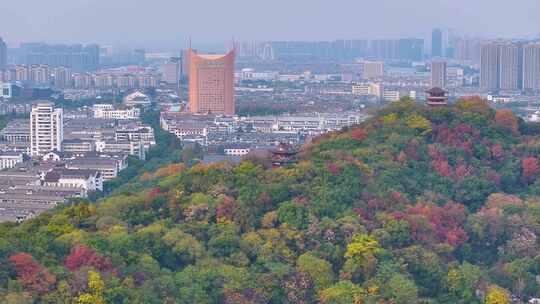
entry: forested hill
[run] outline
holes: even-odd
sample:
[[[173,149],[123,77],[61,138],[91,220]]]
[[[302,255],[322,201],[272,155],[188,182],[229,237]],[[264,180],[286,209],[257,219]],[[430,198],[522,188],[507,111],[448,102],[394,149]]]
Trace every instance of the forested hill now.
[[[303,147],[297,164],[285,168],[269,169],[265,160],[255,158],[235,166],[230,164],[185,166],[177,163],[145,174],[96,204],[83,203],[63,207],[22,224],[0,225],[0,303],[301,303],[508,303],[510,295],[525,302],[531,297],[539,296],[540,254],[537,237],[540,231],[540,137],[537,126],[526,124],[508,111],[492,109],[480,99],[468,99],[446,108],[431,109],[406,101],[394,103],[360,126],[320,137]]]

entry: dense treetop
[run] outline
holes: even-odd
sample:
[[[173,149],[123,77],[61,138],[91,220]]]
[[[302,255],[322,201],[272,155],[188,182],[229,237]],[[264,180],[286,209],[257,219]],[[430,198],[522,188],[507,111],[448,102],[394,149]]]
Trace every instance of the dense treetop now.
[[[448,107],[431,109],[408,101],[397,102],[383,109],[362,125],[316,138],[302,148],[297,165],[270,169],[265,160],[254,157],[235,166],[228,163],[190,166],[178,162],[144,174],[96,203],[81,202],[62,207],[19,225],[5,224],[0,226],[0,303],[405,303],[509,303],[510,294],[523,300],[539,295],[540,255],[537,238],[540,228],[540,137],[534,126],[525,123],[508,111],[491,109],[483,100],[472,98]]]

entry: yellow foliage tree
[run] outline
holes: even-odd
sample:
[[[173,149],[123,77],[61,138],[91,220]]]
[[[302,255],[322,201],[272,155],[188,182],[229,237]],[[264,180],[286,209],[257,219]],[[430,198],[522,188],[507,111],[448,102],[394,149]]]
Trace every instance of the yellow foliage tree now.
[[[431,131],[431,125],[430,121],[425,118],[424,117],[417,114],[413,114],[406,118],[406,125],[410,128],[418,130],[423,132],[424,133]]]
[[[361,270],[364,276],[369,276],[375,268],[377,262],[376,255],[382,251],[382,248],[377,240],[366,234],[358,234],[353,237],[351,242],[347,247],[345,254],[346,262],[342,274],[342,278],[347,279],[351,275],[358,270]]]
[[[391,113],[382,117],[382,120],[383,124],[387,125],[395,123],[398,119],[399,118],[397,114],[395,113]]]
[[[104,283],[99,273],[94,271],[88,271],[88,290],[89,292],[81,294],[78,298],[77,301],[78,304],[105,304],[105,299],[104,301],[103,295]]]
[[[495,285],[491,285],[488,289],[485,301],[485,304],[509,304],[510,302],[509,296],[507,291]]]

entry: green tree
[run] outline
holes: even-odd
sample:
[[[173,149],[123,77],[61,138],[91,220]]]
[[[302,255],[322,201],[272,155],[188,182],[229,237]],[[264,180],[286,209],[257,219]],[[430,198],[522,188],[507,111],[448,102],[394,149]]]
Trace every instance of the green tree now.
[[[295,228],[300,229],[304,229],[308,227],[309,221],[309,214],[308,209],[304,206],[294,202],[287,202],[281,204],[277,212],[278,218],[280,222],[288,224]]]
[[[410,226],[408,222],[404,220],[391,220],[386,222],[384,226],[384,230],[388,233],[389,237],[388,242],[392,245],[399,247],[406,245],[410,242]]]
[[[322,304],[344,304],[363,303],[363,297],[365,296],[365,292],[362,288],[355,284],[350,281],[339,281],[339,282],[323,290],[320,294],[319,299]]]
[[[309,252],[300,256],[297,261],[297,266],[299,271],[309,274],[314,282],[315,286],[315,290],[321,290],[328,287],[333,283],[334,279],[334,273],[332,269],[332,265],[325,260],[316,257]]]
[[[418,297],[418,291],[417,287],[413,281],[401,274],[395,274],[388,282],[384,287],[383,291],[386,296],[397,304],[410,304],[417,303]]]
[[[196,238],[191,235],[186,233],[179,229],[175,228],[167,232],[163,237],[163,241],[169,246],[171,255],[169,260],[167,264],[168,267],[176,268],[193,262],[204,254],[204,248]]]
[[[482,274],[481,269],[477,266],[471,264],[465,261],[463,264],[449,270],[446,279],[448,290],[452,293],[459,299],[461,303],[476,303],[477,301],[475,294],[477,286],[480,281]]]

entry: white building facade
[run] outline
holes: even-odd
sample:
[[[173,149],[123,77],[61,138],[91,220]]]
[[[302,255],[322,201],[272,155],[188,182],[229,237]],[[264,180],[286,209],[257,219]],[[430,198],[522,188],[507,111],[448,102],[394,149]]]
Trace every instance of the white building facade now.
[[[63,109],[54,108],[53,103],[39,103],[33,107],[30,116],[30,129],[31,151],[31,155],[41,155],[54,150],[61,151],[63,138]]]

